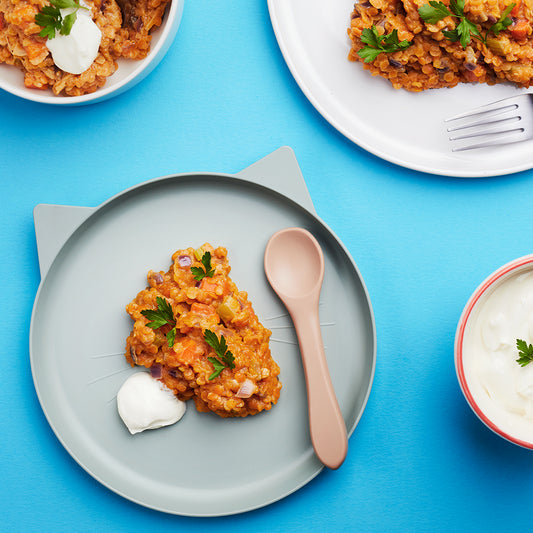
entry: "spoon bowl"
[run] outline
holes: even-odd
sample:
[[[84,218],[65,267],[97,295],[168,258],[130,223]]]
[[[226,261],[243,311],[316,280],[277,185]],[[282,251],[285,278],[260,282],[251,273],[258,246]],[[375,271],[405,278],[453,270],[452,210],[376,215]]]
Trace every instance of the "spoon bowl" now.
[[[328,370],[320,329],[318,305],[324,273],[324,258],[319,244],[312,234],[302,228],[287,228],[276,233],[270,238],[265,249],[264,262],[265,273],[270,284],[285,305],[294,323],[302,358],[307,388],[309,420],[311,440],[316,454],[323,464],[334,469],[341,465],[347,455],[347,435],[345,423],[339,407]]]
[[[267,248],[268,252],[265,256],[265,268],[269,281],[274,278],[276,285],[275,291],[287,298],[297,299],[315,292],[319,295],[324,273],[324,262],[323,255],[314,237],[304,230],[297,228],[290,228],[287,230],[283,230],[272,237]],[[295,269],[295,265],[305,265],[305,268]]]

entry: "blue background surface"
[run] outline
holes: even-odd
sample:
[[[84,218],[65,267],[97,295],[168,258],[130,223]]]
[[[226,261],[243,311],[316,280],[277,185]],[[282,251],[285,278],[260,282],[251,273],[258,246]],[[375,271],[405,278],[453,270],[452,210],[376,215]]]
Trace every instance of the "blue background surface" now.
[[[533,251],[532,171],[499,178],[463,179],[432,176],[398,167],[368,154],[344,138],[321,117],[303,95],[286,66],[272,30],[265,0],[188,0],[176,41],[157,69],[139,85],[117,98],[91,106],[64,108],[35,104],[0,92],[1,262],[2,370],[0,374],[0,531],[141,531],[147,529],[241,531],[503,531],[531,529],[530,496],[533,492],[533,453],[510,444],[487,430],[469,409],[456,381],[452,347],[457,321],[470,294],[483,279],[502,264]],[[293,147],[318,214],[332,228],[354,256],[368,289],[375,314],[377,333],[377,365],[373,388],[364,414],[349,443],[349,455],[339,471],[325,471],[296,493],[270,506],[241,515],[209,519],[173,516],[146,509],[119,497],[94,480],[70,458],[48,426],[35,393],[29,364],[28,335],[32,305],[40,281],[32,211],[37,203],[95,206],[127,187],[157,176],[190,171],[237,172],[283,145]]]

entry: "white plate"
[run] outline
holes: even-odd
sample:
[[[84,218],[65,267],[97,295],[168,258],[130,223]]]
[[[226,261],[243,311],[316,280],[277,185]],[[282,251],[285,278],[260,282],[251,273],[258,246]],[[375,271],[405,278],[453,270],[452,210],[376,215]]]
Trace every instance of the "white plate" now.
[[[462,84],[452,89],[439,89],[416,93],[393,89],[390,82],[380,77],[374,77],[359,64],[347,60],[351,42],[347,35],[354,0],[268,0],[270,15],[278,42],[287,64],[299,86],[312,104],[335,128],[358,145],[379,157],[405,167],[436,174],[464,177],[476,177],[500,175],[533,168],[533,153],[530,142],[467,152],[452,153],[443,122],[445,118],[494,100],[518,94],[525,91],[508,85],[493,86]]]

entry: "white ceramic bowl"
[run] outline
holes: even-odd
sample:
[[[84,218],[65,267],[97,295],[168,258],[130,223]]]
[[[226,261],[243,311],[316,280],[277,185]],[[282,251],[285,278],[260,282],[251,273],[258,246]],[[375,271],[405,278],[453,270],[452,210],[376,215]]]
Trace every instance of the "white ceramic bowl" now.
[[[513,290],[512,307],[505,306],[502,291],[510,288],[511,283],[528,279],[527,273],[533,274],[533,255],[527,255],[504,265],[484,280],[474,292],[468,301],[459,320],[455,338],[455,366],[460,386],[469,405],[481,421],[495,433],[513,443],[528,449],[533,449],[533,419],[510,411],[510,404],[503,408],[501,400],[507,393],[516,394],[516,382],[509,386],[509,368],[519,380],[526,376],[531,381],[531,374],[533,367],[520,367],[516,361],[518,354],[515,343],[517,338],[523,338],[525,324],[529,321],[530,332],[532,316],[530,303],[533,296],[532,282],[528,281],[528,287],[532,292],[522,291],[515,284]],[[488,328],[496,328],[500,337],[496,337],[496,343],[502,343],[501,339],[506,338],[505,348],[499,348],[505,344],[499,344],[495,352],[490,352],[490,357],[482,357],[473,362],[475,342],[483,335],[479,335],[481,323],[487,324],[486,320],[489,316],[496,317],[495,310],[502,310],[502,328],[497,320],[491,320]],[[497,393],[482,383],[488,378],[479,378],[483,373],[497,379],[495,386],[505,385]],[[502,362],[500,349],[506,350],[504,360],[507,366],[497,367]],[[495,399],[502,390],[504,395]],[[488,315],[488,305],[492,311]]]
[[[11,65],[0,64],[0,88],[19,97],[36,102],[58,105],[80,105],[99,102],[120,94],[135,85],[143,79],[154,69],[164,56],[172,43],[177,32],[182,16],[184,0],[172,0],[160,27],[153,31],[150,52],[146,58],[138,61],[123,59],[118,60],[118,70],[108,78],[105,85],[93,93],[75,97],[61,96],[56,96],[49,90],[29,89],[24,86],[23,75],[21,70]]]

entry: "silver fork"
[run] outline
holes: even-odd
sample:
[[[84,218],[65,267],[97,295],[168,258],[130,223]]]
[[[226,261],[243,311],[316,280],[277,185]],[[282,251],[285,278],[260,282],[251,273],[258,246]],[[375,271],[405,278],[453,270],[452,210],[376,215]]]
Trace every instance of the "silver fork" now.
[[[533,138],[533,94],[526,93],[507,98],[485,105],[464,113],[445,119],[449,136],[449,140],[453,142],[452,150],[454,152],[514,143],[524,141]],[[469,145],[470,140],[475,141]]]

